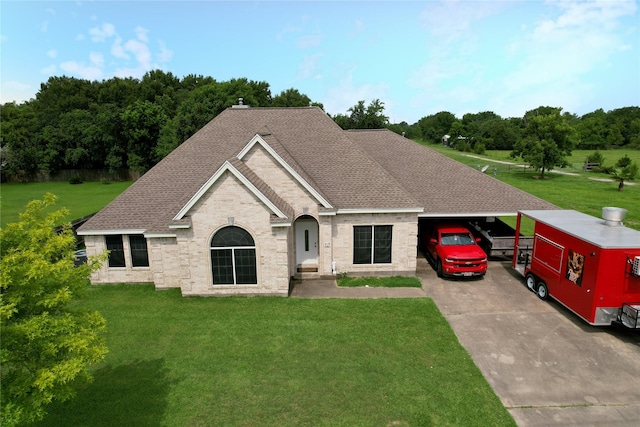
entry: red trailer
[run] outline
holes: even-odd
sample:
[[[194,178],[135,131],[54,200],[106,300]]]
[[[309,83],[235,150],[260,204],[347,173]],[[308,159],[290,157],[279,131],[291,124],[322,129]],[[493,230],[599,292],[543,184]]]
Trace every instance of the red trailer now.
[[[552,297],[591,325],[609,325],[614,322],[618,322],[629,328],[640,329],[640,232],[623,226],[622,222],[626,210],[616,208],[603,208],[603,220],[572,210],[531,210],[518,212],[512,266],[524,276],[527,286],[542,299]],[[529,240],[520,244],[521,225],[524,216],[534,221],[533,243]]]

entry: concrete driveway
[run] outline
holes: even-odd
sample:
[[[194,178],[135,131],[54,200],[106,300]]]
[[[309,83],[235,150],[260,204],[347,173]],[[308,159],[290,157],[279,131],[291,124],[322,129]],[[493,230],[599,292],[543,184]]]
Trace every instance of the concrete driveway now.
[[[427,295],[432,298],[450,324],[458,338],[519,426],[640,426],[640,333],[616,327],[596,327],[590,326],[556,302],[542,301],[525,287],[521,276],[512,271],[509,262],[492,261],[485,279],[465,281],[439,279],[424,257],[418,257],[418,272]]]

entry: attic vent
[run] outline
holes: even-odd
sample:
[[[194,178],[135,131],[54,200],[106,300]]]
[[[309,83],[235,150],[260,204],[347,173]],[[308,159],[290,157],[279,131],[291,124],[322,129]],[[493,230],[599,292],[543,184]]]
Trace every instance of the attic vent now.
[[[233,105],[232,108],[246,108],[250,107],[248,105],[244,105],[242,96],[239,98],[238,99],[238,103],[237,105]]]

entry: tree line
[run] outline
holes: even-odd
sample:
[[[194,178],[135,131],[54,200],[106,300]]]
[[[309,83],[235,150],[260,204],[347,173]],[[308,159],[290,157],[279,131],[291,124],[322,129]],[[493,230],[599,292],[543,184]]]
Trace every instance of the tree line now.
[[[113,78],[97,82],[63,76],[51,78],[41,86],[34,99],[21,104],[5,103],[0,108],[1,162],[3,178],[26,179],[41,171],[53,174],[66,169],[92,169],[107,170],[114,174],[121,169],[145,172],[222,111],[244,99],[245,104],[255,107],[297,107],[322,104],[313,102],[308,96],[292,88],[273,96],[268,83],[241,78],[222,81],[199,75],[189,75],[180,79],[169,72],[157,70],[146,73],[141,79],[127,78]],[[412,139],[436,143],[446,142],[461,150],[481,152],[487,149],[517,150],[530,135],[527,126],[537,117],[552,114],[571,130],[566,134],[568,147],[588,149],[601,149],[623,147],[640,149],[640,107],[626,107],[606,112],[600,109],[580,117],[553,107],[541,107],[530,111],[520,118],[503,118],[492,112],[469,113],[458,119],[454,114],[445,111],[424,117],[414,124],[402,123],[392,124],[384,113],[384,103],[377,99],[367,105],[361,100],[346,112],[332,117],[343,129],[366,128],[386,128]]]

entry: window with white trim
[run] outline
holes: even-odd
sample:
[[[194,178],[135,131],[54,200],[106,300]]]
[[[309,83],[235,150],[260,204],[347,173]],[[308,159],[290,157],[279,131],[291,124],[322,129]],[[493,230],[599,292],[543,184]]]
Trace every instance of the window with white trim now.
[[[236,226],[228,226],[218,231],[212,238],[210,247],[213,285],[257,284],[256,263],[256,252],[254,240],[246,230]]]
[[[391,263],[392,237],[392,225],[376,225],[374,226],[353,226],[354,234],[353,245],[354,249],[353,254],[353,264],[368,264]]]

